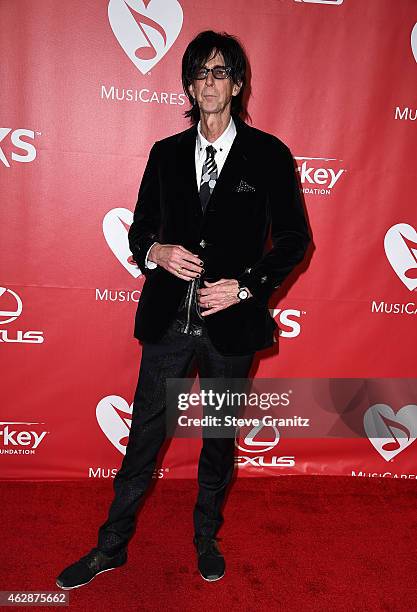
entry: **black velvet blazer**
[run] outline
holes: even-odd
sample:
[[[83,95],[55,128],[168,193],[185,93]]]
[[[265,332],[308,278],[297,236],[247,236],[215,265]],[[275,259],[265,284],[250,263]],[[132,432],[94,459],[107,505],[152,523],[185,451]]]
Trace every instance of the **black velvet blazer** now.
[[[156,142],[152,148],[140,187],[138,199],[128,237],[133,257],[146,277],[137,309],[134,334],[139,340],[157,342],[167,329],[175,315],[187,289],[188,281],[180,279],[159,266],[153,270],[145,267],[146,253],[153,242],[182,245],[205,261],[203,278],[212,281],[227,278],[238,279],[252,291],[253,297],[206,317],[205,322],[210,339],[219,352],[225,355],[241,355],[250,353],[273,345],[273,333],[277,326],[268,309],[268,298],[303,258],[310,239],[290,150],[278,138],[249,126],[238,118],[234,118],[237,133],[204,214],[200,204],[195,168],[196,127]],[[265,252],[269,231],[271,230],[272,248]]]

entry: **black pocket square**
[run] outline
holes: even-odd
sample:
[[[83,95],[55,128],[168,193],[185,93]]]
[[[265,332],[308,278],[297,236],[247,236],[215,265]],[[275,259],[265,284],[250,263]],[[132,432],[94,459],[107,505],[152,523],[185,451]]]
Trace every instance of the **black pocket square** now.
[[[255,187],[252,186],[243,180],[241,180],[239,184],[235,189],[234,191],[239,192],[254,192],[256,191]]]

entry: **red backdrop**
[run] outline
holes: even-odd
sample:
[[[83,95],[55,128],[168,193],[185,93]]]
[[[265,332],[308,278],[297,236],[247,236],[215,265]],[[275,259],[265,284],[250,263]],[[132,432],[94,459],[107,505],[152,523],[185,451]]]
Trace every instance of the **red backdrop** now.
[[[113,476],[122,458],[117,441],[128,433],[130,408],[138,372],[140,347],[133,337],[133,317],[144,278],[128,260],[127,232],[148,153],[153,142],[188,127],[182,112],[187,108],[180,80],[180,61],[186,45],[197,32],[208,28],[237,34],[246,48],[251,66],[250,118],[256,127],[275,134],[289,145],[298,163],[314,245],[296,283],[274,294],[269,305],[282,330],[278,350],[265,351],[255,363],[253,378],[305,378],[305,400],[318,421],[330,412],[341,415],[356,401],[358,424],[342,437],[321,436],[285,439],[285,432],[265,429],[259,433],[273,448],[251,447],[250,435],[237,451],[242,475],[314,473],[415,477],[416,401],[414,384],[391,379],[415,377],[417,246],[415,188],[417,41],[417,7],[414,0],[279,0],[194,2],[190,0],[103,0],[60,2],[49,0],[3,0],[0,6],[1,97],[0,160],[1,194],[0,347],[2,382],[0,461],[2,478],[96,478]],[[194,477],[200,441],[174,439],[154,477]],[[366,418],[385,424],[387,441],[405,432],[394,454],[377,447]],[[351,382],[347,393],[332,395],[333,378],[375,379],[373,383]],[[366,392],[357,397],[357,385]]]

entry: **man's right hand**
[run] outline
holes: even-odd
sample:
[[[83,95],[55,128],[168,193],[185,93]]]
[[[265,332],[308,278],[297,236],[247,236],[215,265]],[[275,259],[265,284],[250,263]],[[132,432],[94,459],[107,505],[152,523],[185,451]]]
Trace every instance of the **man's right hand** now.
[[[198,256],[192,253],[180,245],[164,244],[157,243],[153,245],[148,255],[148,259],[160,266],[181,279],[189,281],[199,276],[204,270],[203,263]]]

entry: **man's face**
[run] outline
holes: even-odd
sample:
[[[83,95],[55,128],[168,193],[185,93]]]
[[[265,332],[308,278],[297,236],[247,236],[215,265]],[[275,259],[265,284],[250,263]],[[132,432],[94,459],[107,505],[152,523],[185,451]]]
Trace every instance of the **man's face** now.
[[[220,113],[226,109],[231,103],[232,96],[236,96],[240,92],[241,85],[234,84],[231,78],[223,79],[215,79],[210,71],[205,79],[193,81],[189,88],[191,95],[195,98],[201,112],[209,114]],[[202,67],[213,68],[216,66],[225,66],[223,55],[219,53],[209,59]]]

